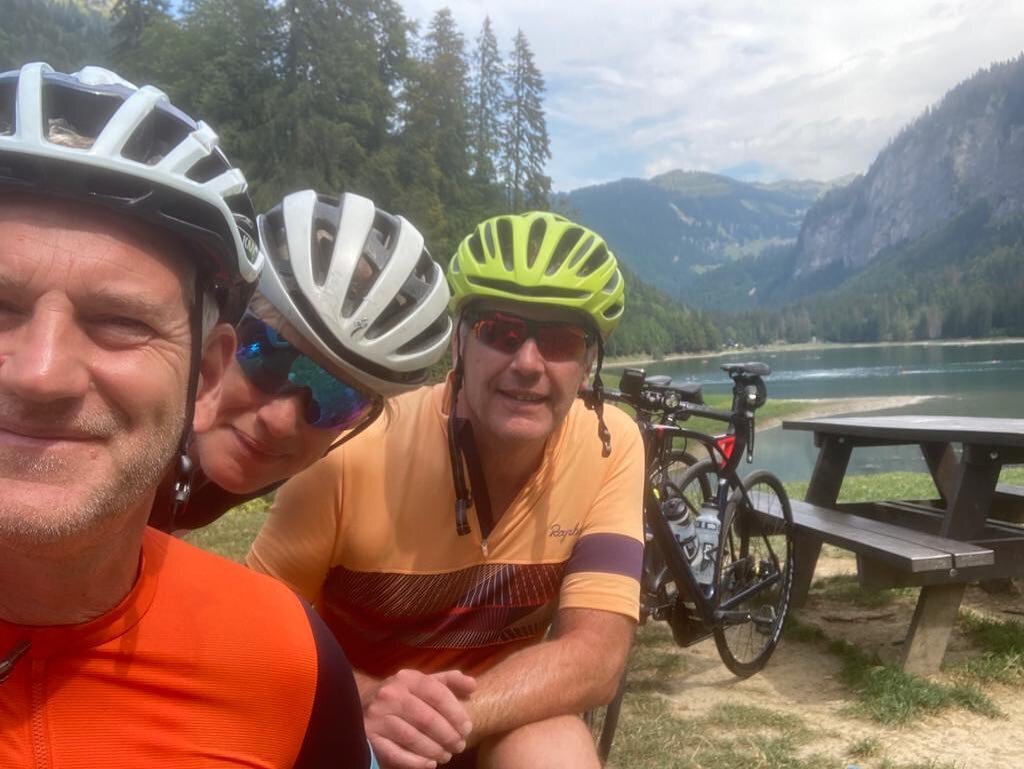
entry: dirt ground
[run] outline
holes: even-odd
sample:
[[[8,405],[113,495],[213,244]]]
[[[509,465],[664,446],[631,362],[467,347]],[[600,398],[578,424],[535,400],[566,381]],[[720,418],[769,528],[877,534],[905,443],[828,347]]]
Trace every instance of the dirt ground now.
[[[862,769],[873,769],[888,760],[904,764],[954,764],[965,769],[1019,769],[1024,766],[1024,689],[1002,684],[984,684],[983,691],[1006,717],[992,718],[957,709],[913,719],[910,725],[895,727],[883,726],[844,711],[854,701],[847,687],[839,679],[840,661],[820,645],[783,639],[766,670],[742,682],[734,678],[721,663],[712,640],[678,652],[686,657],[686,672],[672,701],[682,716],[696,716],[722,702],[737,702],[795,715],[819,734],[807,748],[808,755],[816,753],[844,757]],[[819,627],[829,639],[845,639],[864,651],[877,652],[884,661],[898,662],[904,634],[910,623],[915,595],[901,596],[894,604],[876,608],[860,608],[812,595],[807,605],[796,614],[802,623]],[[963,605],[1001,619],[1023,619],[1024,599],[1021,595],[992,595],[970,586]],[[855,573],[855,562],[848,557],[822,558],[815,578],[833,574]],[[849,746],[868,737],[878,742],[881,748],[870,758],[849,758]],[[945,660],[955,661],[970,653],[970,645],[960,632],[955,630]]]

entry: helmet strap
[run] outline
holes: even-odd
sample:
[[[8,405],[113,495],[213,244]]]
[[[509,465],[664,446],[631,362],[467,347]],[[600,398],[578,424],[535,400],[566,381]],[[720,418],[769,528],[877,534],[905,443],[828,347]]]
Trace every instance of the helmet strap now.
[[[468,513],[472,500],[465,476],[464,462],[458,439],[457,410],[458,396],[462,386],[464,372],[461,327],[461,322],[456,325],[456,358],[451,378],[451,387],[448,418],[448,445],[456,498],[455,504],[456,530],[459,537],[470,533]]]
[[[195,299],[190,318],[190,368],[186,394],[185,418],[179,443],[171,489],[172,500],[168,529],[173,531],[176,517],[185,509],[192,489],[193,467],[188,451],[192,436],[192,425],[198,388],[199,372],[202,356],[202,328],[204,293],[204,285],[197,270],[194,287]]]
[[[596,367],[593,380],[593,392],[592,407],[598,419],[598,434],[602,444],[602,456],[607,458],[611,454],[611,436],[603,418],[603,383],[601,377],[601,371],[604,355],[603,341],[599,333],[597,340],[598,347]]]

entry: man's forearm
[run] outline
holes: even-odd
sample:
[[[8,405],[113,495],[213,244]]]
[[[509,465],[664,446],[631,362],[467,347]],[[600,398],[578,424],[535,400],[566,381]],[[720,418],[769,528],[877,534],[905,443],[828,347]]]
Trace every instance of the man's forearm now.
[[[627,617],[598,612],[605,615],[603,628],[577,627],[553,639],[519,651],[477,677],[478,688],[467,703],[474,727],[469,742],[474,743],[488,736],[505,732],[523,725],[560,715],[579,713],[608,701],[614,696],[636,624]]]

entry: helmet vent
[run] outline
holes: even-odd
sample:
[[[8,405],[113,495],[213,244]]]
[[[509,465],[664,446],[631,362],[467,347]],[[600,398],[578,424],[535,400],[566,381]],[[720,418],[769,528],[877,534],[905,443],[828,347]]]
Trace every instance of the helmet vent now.
[[[367,330],[365,336],[369,340],[374,339],[400,325],[416,308],[416,303],[400,292],[371,325]]]
[[[590,275],[608,261],[609,255],[607,248],[602,244],[597,247],[578,271],[579,277],[585,277]]]
[[[606,284],[602,290],[607,294],[613,294],[618,287],[621,278],[620,271],[616,270],[615,271],[612,277]]]
[[[16,89],[13,81],[8,81],[0,85],[0,136],[7,135],[12,135],[15,129],[15,111],[14,106]]]
[[[579,299],[589,297],[589,292],[580,290],[549,285],[539,286],[526,286],[510,281],[478,277],[467,278],[472,285],[490,289],[502,292],[512,297],[532,297],[553,299],[557,298],[568,299]]]
[[[572,269],[576,268],[580,261],[584,259],[593,245],[595,238],[592,233],[587,233],[585,238],[583,238],[579,244],[574,257],[569,264],[569,268]]]
[[[348,318],[352,316],[367,297],[379,274],[380,270],[364,252],[360,256],[355,268],[342,308],[342,317]],[[366,334],[372,338],[373,327]],[[379,318],[383,319],[387,314],[387,310]],[[328,265],[330,257],[328,252]],[[326,276],[326,263],[324,275]]]
[[[442,314],[426,329],[409,341],[397,348],[396,353],[402,355],[413,354],[432,347],[448,335],[450,328],[450,322],[447,314]]]
[[[496,223],[498,246],[503,263],[506,271],[513,272],[514,240],[512,226],[511,222],[506,218],[501,218]]]
[[[323,285],[326,280],[331,262],[335,239],[330,231],[322,227],[316,227],[311,234],[313,242],[312,252],[313,256],[312,263],[313,278],[316,285]]]
[[[484,233],[484,245],[486,249],[486,253],[492,255],[496,253],[496,247],[494,241],[493,227],[485,227],[483,231]],[[486,260],[486,255],[484,257]]]
[[[125,158],[148,165],[156,165],[168,152],[187,138],[188,134],[187,128],[169,115],[157,109],[148,114],[123,147],[121,154]],[[198,181],[206,181],[218,174],[213,174],[204,179],[199,179],[190,172],[188,178]],[[196,167],[202,165],[197,163]]]
[[[583,230],[575,227],[566,231],[561,237],[556,245],[548,264],[546,271],[546,275],[550,276],[555,274],[562,266],[566,259],[583,236]]]
[[[203,158],[193,165],[188,171],[186,175],[189,179],[202,184],[210,181],[215,178],[228,169],[228,167],[222,160],[216,152]],[[156,156],[158,160],[160,156]]]
[[[531,225],[529,230],[527,246],[526,263],[527,268],[532,269],[536,263],[541,250],[546,232],[547,227],[543,218],[537,218]]]
[[[56,85],[45,80],[42,89],[42,110],[47,129],[46,134],[49,141],[67,146],[78,146],[82,148],[90,148],[96,138],[123,102],[122,98],[112,94],[100,94],[90,91],[83,91]],[[87,140],[83,147],[78,143],[59,140],[60,134],[76,134]]]
[[[621,303],[617,303],[605,309],[603,313],[604,317],[610,320],[613,320],[621,314],[623,310],[623,306]]]
[[[476,261],[481,265],[485,263],[486,259],[482,244],[480,240],[479,231],[473,233],[469,240],[468,245],[471,254]],[[490,231],[488,228],[488,235]]]

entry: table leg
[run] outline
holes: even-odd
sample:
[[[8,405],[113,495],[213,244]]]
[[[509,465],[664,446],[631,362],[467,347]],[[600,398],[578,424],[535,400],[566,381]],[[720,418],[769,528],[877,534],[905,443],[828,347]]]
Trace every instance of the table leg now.
[[[951,443],[922,443],[920,447],[940,496],[946,504],[953,498],[958,470],[959,462]]]
[[[833,507],[837,499],[852,451],[852,445],[842,436],[816,435],[820,449],[805,498],[806,502],[825,507]],[[821,540],[806,532],[794,536],[795,561],[793,586],[791,596],[792,605],[798,607],[805,603],[813,578],[817,560],[820,554]]]
[[[962,584],[925,586],[921,590],[910,627],[904,645],[902,665],[904,671],[911,674],[927,676],[939,671],[966,586]]]

